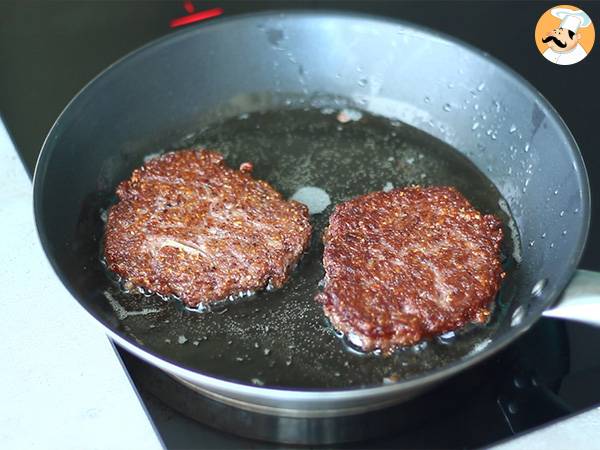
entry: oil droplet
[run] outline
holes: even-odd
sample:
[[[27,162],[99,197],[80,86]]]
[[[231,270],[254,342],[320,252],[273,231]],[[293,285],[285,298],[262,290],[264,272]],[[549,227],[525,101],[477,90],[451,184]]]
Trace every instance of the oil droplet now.
[[[523,306],[521,304],[514,312],[511,319],[511,326],[518,326],[522,321],[525,315],[525,310]]]
[[[441,343],[446,345],[451,343],[455,337],[456,336],[454,332],[453,331],[449,331],[449,332],[443,334],[439,336],[438,337],[438,341]]]
[[[561,234],[564,236],[568,235],[567,234],[567,230],[563,230]]]
[[[521,389],[527,386],[527,381],[522,378],[518,376],[513,379],[513,383],[515,387]]]
[[[266,356],[268,356],[271,352],[271,350],[267,348],[264,348],[263,350],[263,354]]]
[[[579,208],[575,208],[573,212],[575,213],[573,214],[577,214],[579,212]]]
[[[426,341],[421,341],[421,342],[411,347],[411,350],[415,353],[419,353],[425,350],[428,346],[428,342]]]
[[[552,242],[550,245],[550,248],[554,248],[555,246],[554,242],[553,244]]]
[[[512,134],[518,129],[516,127],[513,123],[509,129],[509,133]]]
[[[426,103],[430,103],[431,101],[430,97],[426,96],[425,98],[424,96],[424,102]]]
[[[540,279],[533,287],[531,293],[534,297],[538,297],[542,294],[543,290],[546,285],[548,280],[546,279]]]
[[[540,239],[545,239],[547,236],[548,235],[544,232],[545,233],[542,233],[540,237],[542,238]]]
[[[368,84],[368,80],[366,78],[362,78],[358,80],[358,84],[360,87],[364,87]]]
[[[485,82],[482,82],[477,88],[477,90],[481,92],[485,87]]]
[[[479,106],[478,104],[474,104],[473,108],[475,109],[473,110],[477,110],[475,111],[479,110]]]
[[[452,107],[449,103],[446,103],[445,105],[444,103],[443,110],[447,112],[451,111]]]
[[[556,190],[552,193],[555,195],[558,195],[558,192],[560,191]]]
[[[533,240],[529,242],[529,247],[533,247],[535,243],[535,241]]]
[[[479,122],[475,122],[472,127],[473,132],[475,130],[479,127]]]
[[[563,217],[565,215],[565,211],[563,210],[562,210],[559,215],[561,216],[559,217]]]
[[[342,123],[355,122],[361,119],[362,118],[362,114],[361,112],[354,109],[342,109],[337,116],[337,120]]]
[[[529,152],[530,146],[530,145],[531,144],[527,143],[524,148],[524,150],[526,153]]]

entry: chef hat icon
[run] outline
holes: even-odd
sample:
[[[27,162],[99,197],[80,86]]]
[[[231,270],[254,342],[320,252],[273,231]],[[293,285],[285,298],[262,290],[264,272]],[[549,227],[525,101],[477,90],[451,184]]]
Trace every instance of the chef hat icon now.
[[[583,28],[588,27],[591,23],[591,19],[584,11],[580,10],[573,10],[565,8],[553,8],[550,13],[555,17],[559,18],[561,21],[560,27],[571,31],[575,33],[577,32],[579,28]]]

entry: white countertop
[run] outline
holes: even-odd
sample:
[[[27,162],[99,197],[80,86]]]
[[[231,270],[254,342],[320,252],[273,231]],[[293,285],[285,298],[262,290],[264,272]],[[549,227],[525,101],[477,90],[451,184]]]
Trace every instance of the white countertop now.
[[[163,447],[139,398],[102,328],[69,294],[52,271],[38,241],[33,218],[31,183],[0,120],[0,285],[4,288],[0,302],[0,326],[2,341],[0,348],[0,449],[159,449]]]

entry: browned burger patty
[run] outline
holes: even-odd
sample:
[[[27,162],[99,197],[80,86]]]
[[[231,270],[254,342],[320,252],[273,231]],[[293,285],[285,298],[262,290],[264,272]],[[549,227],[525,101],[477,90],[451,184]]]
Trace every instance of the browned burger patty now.
[[[481,215],[456,189],[449,187],[415,187],[367,194],[338,205],[331,216],[325,236],[324,264],[326,275],[324,291],[317,296],[333,326],[348,336],[350,341],[367,351],[380,349],[387,354],[397,346],[412,345],[423,339],[454,330],[470,322],[485,322],[490,314],[493,301],[504,275],[500,257],[500,245],[503,235],[500,221],[492,215]]]
[[[149,162],[133,172],[130,179],[121,183],[117,190],[118,202],[110,210],[106,226],[105,255],[109,269],[135,285],[159,294],[178,297],[187,305],[193,307],[264,288],[268,285],[279,287],[285,282],[291,270],[308,246],[311,230],[307,207],[294,201],[287,201],[265,181],[253,179],[251,175],[252,165],[244,162],[238,171],[230,168],[224,163],[222,154],[205,150],[200,151],[184,150],[166,154]]]

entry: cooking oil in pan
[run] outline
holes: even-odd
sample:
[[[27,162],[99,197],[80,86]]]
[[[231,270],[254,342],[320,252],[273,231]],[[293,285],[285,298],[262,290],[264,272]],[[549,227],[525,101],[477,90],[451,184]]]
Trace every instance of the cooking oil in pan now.
[[[414,377],[441,367],[486,347],[494,337],[511,296],[510,279],[518,237],[509,227],[511,220],[505,203],[492,183],[461,153],[429,135],[410,126],[363,112],[309,109],[289,109],[247,114],[207,126],[184,146],[206,147],[222,152],[232,167],[249,160],[254,163],[254,175],[269,182],[287,197],[295,196],[312,207],[311,219],[314,229],[310,248],[282,289],[261,292],[205,313],[187,310],[176,300],[166,302],[158,297],[122,292],[114,282],[106,293],[118,306],[115,312],[124,331],[152,351],[178,363],[218,377],[256,385],[304,388],[344,388],[393,382]],[[505,268],[509,274],[498,297],[492,320],[485,326],[473,325],[412,347],[399,349],[390,357],[356,351],[346,337],[338,337],[325,318],[321,308],[314,300],[324,274],[322,263],[322,234],[334,205],[364,193],[415,184],[456,186],[481,212],[494,214],[503,220],[505,231],[504,252]]]

